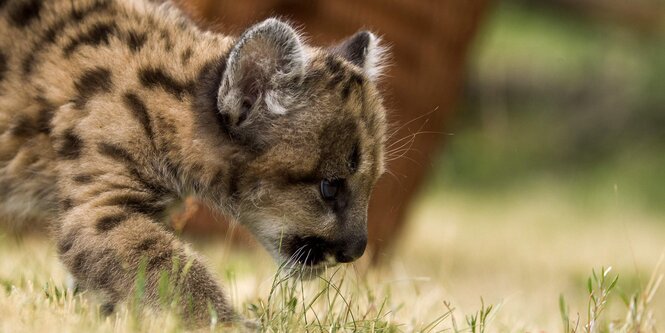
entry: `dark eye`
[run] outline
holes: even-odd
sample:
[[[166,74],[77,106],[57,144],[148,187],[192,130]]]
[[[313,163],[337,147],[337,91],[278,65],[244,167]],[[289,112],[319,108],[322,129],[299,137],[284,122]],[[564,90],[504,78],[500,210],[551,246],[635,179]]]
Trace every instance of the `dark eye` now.
[[[343,180],[339,179],[335,179],[331,180],[323,179],[320,184],[320,192],[323,199],[328,200],[334,200],[339,192],[343,182]]]

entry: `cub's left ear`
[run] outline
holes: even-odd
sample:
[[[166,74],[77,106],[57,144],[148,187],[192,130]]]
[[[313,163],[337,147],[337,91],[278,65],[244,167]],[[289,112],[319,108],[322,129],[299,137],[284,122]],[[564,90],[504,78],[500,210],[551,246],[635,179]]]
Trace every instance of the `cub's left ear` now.
[[[368,31],[361,31],[331,48],[332,52],[341,56],[358,67],[362,68],[364,73],[372,80],[375,80],[381,76],[386,64],[387,48],[381,45],[379,37]]]
[[[220,85],[217,101],[218,110],[231,130],[236,129],[244,123],[255,123],[269,115],[260,113],[283,114],[288,108],[284,96],[284,91],[304,77],[306,58],[306,54],[299,36],[291,26],[284,22],[270,18],[251,27],[243,33],[230,51]]]

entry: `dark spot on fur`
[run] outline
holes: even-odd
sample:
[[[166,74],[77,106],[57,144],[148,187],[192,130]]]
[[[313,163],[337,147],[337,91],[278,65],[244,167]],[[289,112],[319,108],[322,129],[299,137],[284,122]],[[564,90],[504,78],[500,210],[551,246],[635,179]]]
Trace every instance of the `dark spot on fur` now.
[[[7,2],[7,0],[0,0],[0,10],[2,9]]]
[[[0,51],[0,82],[3,81],[3,80],[8,69],[8,61],[7,57],[4,53]]]
[[[58,155],[64,159],[70,160],[79,158],[83,145],[83,143],[79,136],[74,133],[73,129],[69,128],[71,129],[66,130],[62,138],[62,143],[57,151]]]
[[[89,7],[82,9],[76,6],[72,6],[72,12],[57,21],[46,29],[42,36],[34,45],[22,62],[21,67],[24,75],[27,75],[31,73],[37,63],[38,55],[48,49],[48,46],[55,43],[59,34],[69,25],[77,25],[86,17],[90,14],[110,8],[111,1],[104,1],[100,0],[95,2]]]
[[[145,177],[138,169],[138,164],[134,159],[131,153],[125,149],[119,146],[107,143],[100,143],[97,148],[99,153],[125,165],[129,170],[131,175],[145,187],[145,189],[156,196],[162,196],[171,192],[168,189],[160,184]]]
[[[44,106],[39,112],[38,117],[35,124],[37,129],[40,133],[49,134],[51,133],[51,121],[53,117],[54,113],[53,107],[49,106]]]
[[[151,257],[148,261],[147,266],[147,270],[150,271],[155,270],[155,269],[163,266],[171,261],[173,259],[171,259],[173,255],[170,249],[168,249],[164,251],[161,251],[157,254]]]
[[[127,108],[131,111],[136,120],[142,125],[146,134],[152,143],[154,137],[152,128],[151,121],[147,108],[145,104],[139,97],[139,96],[131,92],[128,92],[123,95],[123,102]]]
[[[158,239],[155,237],[151,237],[143,240],[135,247],[137,251],[142,252],[148,251],[158,243]]]
[[[77,174],[72,178],[74,182],[81,184],[87,184],[93,181],[93,176],[90,174]]]
[[[47,28],[45,32],[42,37],[41,44],[52,44],[56,42],[56,38],[58,34],[66,25],[65,21],[58,21],[58,22],[51,26]]]
[[[347,100],[349,96],[351,88],[351,86],[347,80],[347,83],[342,90],[342,91],[341,95],[343,100]]]
[[[339,84],[346,78],[346,72],[342,66],[342,63],[336,58],[332,55],[328,55],[325,60],[326,66],[332,76],[330,80],[327,85],[327,89],[336,89]],[[344,86],[343,90],[347,88]],[[348,97],[348,90],[346,94]],[[344,91],[341,93],[345,94]]]
[[[161,197],[172,193],[167,187],[163,186],[155,181],[146,179],[135,167],[131,171],[133,177],[140,182],[144,189],[148,191],[152,194],[156,196]]]
[[[96,23],[88,30],[75,37],[63,49],[64,54],[67,58],[80,47],[86,45],[93,46],[108,45],[111,34],[112,35],[116,32],[117,26],[113,23]]]
[[[78,253],[77,253],[74,258],[70,268],[75,276],[81,276],[85,272],[87,264],[87,259],[89,255],[88,251],[82,251]]]
[[[74,8],[71,13],[71,20],[75,22],[79,22],[83,20],[86,16],[92,13],[105,10],[111,7],[112,0],[96,0],[92,6],[81,10]]]
[[[56,42],[56,38],[57,34],[63,30],[66,25],[66,21],[62,20],[57,22],[53,25],[47,28],[41,39],[36,43],[32,49],[31,52],[27,53],[26,57],[22,60],[21,67],[24,75],[30,74],[35,66],[38,53],[43,52],[43,50],[47,48],[47,46]]]
[[[341,63],[332,55],[328,55],[325,59],[326,68],[330,71],[331,74],[336,74],[341,71]]]
[[[100,306],[100,314],[105,317],[107,317],[114,313],[115,308],[115,304],[111,302],[106,302],[108,303],[105,303]]]
[[[134,30],[130,30],[127,34],[127,44],[129,48],[132,52],[138,52],[143,46],[147,40],[147,36],[146,33],[142,32],[138,32]]]
[[[70,250],[73,245],[73,239],[67,238],[63,238],[58,244],[58,253],[60,254],[64,254]]]
[[[63,212],[72,209],[74,205],[73,202],[73,200],[69,198],[65,198],[60,201],[60,208]]]
[[[29,137],[33,135],[37,132],[37,129],[34,122],[26,115],[19,115],[15,120],[9,130],[12,135],[19,137]]]
[[[139,71],[139,80],[144,87],[152,89],[156,88],[160,88],[169,93],[181,101],[187,94],[194,95],[195,91],[195,82],[180,82],[172,76],[168,74],[161,68],[144,68]]]
[[[58,246],[58,253],[62,255],[69,251],[72,248],[75,241],[78,235],[78,230],[74,229],[65,235],[61,237],[61,238],[58,243],[57,248]]]
[[[160,37],[164,43],[165,51],[170,52],[173,48],[173,44],[171,36],[169,35],[167,31],[161,31],[160,36]]]
[[[132,212],[154,217],[159,216],[165,209],[164,205],[158,203],[155,198],[143,194],[129,193],[123,193],[114,196],[106,200],[102,205],[111,206],[119,206]]]
[[[15,2],[15,5],[9,9],[9,16],[10,22],[14,25],[18,27],[24,27],[30,24],[34,20],[39,18],[42,5],[42,0],[29,0],[23,1]]]
[[[77,91],[77,97],[74,99],[75,107],[82,109],[85,105],[88,99],[96,94],[106,92],[110,92],[113,84],[111,76],[111,72],[108,68],[102,67],[94,67],[96,68],[87,69],[74,84]]]
[[[21,67],[24,75],[27,75],[31,73],[33,69],[35,64],[36,52],[30,52],[23,60],[21,64]]]
[[[119,225],[129,217],[123,213],[119,213],[117,214],[107,215],[102,217],[97,220],[96,227],[97,231],[102,232],[106,232],[111,230]]]
[[[193,54],[193,49],[190,47],[189,47],[184,51],[182,52],[181,57],[181,61],[183,65],[186,65],[189,61],[191,57]]]
[[[103,155],[111,158],[115,160],[123,163],[132,165],[135,164],[134,158],[132,156],[127,150],[119,146],[107,143],[98,143],[98,152]]]
[[[360,75],[353,73],[350,77],[346,82],[342,91],[342,97],[345,101],[348,97],[353,86],[360,87],[361,87],[364,81],[362,77]]]

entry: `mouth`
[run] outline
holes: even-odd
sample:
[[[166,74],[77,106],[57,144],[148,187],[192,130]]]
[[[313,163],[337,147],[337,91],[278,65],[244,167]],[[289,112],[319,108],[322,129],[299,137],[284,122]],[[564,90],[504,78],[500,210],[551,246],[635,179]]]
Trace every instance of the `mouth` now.
[[[280,270],[284,271],[290,276],[296,277],[301,279],[308,280],[318,277],[322,274],[329,268],[339,264],[334,255],[330,254],[328,250],[325,242],[317,238],[299,238],[297,237],[286,243],[283,249],[284,257],[280,266]],[[291,253],[287,256],[285,255]]]
[[[286,266],[281,269],[287,276],[291,278],[295,278],[303,280],[312,280],[324,274],[328,269],[333,267],[337,265],[337,263],[333,263],[329,264],[320,264],[315,266],[299,265]]]

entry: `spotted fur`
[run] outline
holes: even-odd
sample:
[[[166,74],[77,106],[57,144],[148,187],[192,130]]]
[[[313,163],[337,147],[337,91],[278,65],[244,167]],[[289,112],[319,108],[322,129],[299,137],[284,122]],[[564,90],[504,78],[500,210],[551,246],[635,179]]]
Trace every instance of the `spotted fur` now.
[[[189,22],[172,4],[133,0],[4,0],[0,2],[0,215],[3,220],[47,219],[52,223],[60,259],[83,287],[99,292],[107,298],[101,310],[106,313],[133,292],[136,277],[143,268],[146,281],[144,302],[159,306],[158,283],[166,272],[181,293],[179,310],[189,323],[207,323],[213,310],[224,322],[237,319],[218,284],[199,258],[162,223],[169,207],[190,194],[245,224],[280,262],[307,266],[314,274],[329,265],[354,260],[363,253],[366,243],[366,216],[369,194],[384,167],[385,115],[375,84],[382,51],[374,34],[362,32],[331,48],[307,47],[289,24],[271,18],[252,27],[237,38],[202,31]]]

